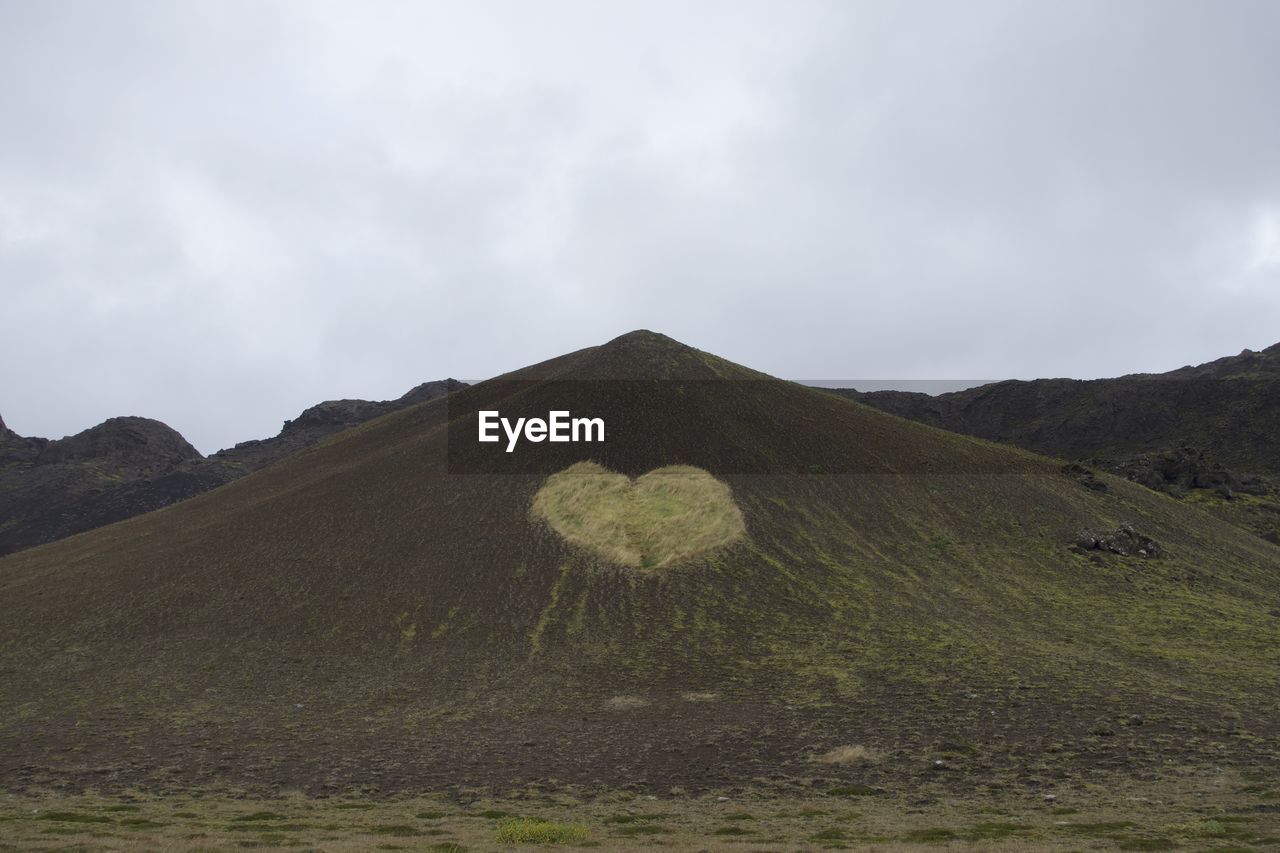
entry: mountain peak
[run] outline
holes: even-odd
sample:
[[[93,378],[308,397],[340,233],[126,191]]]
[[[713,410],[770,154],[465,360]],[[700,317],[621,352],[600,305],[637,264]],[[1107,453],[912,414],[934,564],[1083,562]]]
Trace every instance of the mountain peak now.
[[[75,460],[113,458],[120,464],[145,468],[168,467],[183,461],[198,459],[202,456],[181,434],[162,422],[153,419],[133,416],[111,418],[78,434],[48,443],[41,456],[41,464]]]
[[[646,329],[637,329],[619,336],[607,342],[604,346],[644,344],[649,345],[662,344],[683,347],[687,346],[666,335]]]
[[[640,329],[616,337],[603,344],[581,350],[507,374],[501,378],[517,380],[669,380],[758,379],[769,378],[764,375],[688,345],[661,333]]]

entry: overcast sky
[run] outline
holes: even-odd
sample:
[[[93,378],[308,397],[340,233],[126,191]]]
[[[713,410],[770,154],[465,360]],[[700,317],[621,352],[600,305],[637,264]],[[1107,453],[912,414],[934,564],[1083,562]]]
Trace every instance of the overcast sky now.
[[[484,377],[646,327],[779,376],[811,379],[1096,376],[1173,368],[1280,341],[1280,2],[767,2],[243,2],[0,1],[0,415],[20,434],[60,437],[121,413],[164,419],[204,451],[275,433],[284,419],[327,397],[393,398],[424,379]]]

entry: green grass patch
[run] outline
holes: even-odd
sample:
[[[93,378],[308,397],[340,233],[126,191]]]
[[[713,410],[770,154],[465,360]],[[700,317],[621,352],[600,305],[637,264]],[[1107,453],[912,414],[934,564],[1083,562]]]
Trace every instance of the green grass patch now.
[[[517,844],[552,844],[576,842],[585,840],[587,836],[587,828],[580,824],[571,824],[532,818],[516,818],[505,822],[498,828],[497,839],[500,843]]]
[[[260,811],[232,818],[233,821],[243,822],[260,821],[268,821],[285,820],[284,816],[273,812],[265,811]]]
[[[670,828],[662,825],[646,824],[622,826],[615,830],[615,834],[621,836],[630,836],[649,835],[668,834],[674,831]]]
[[[36,820],[56,821],[60,822],[93,824],[112,823],[113,819],[109,817],[75,812],[53,811],[42,813],[36,816]]]
[[[912,830],[903,835],[903,839],[910,842],[936,842],[947,841],[955,838],[957,834],[953,831],[945,828],[922,828],[924,829]]]
[[[1102,836],[1115,834],[1133,826],[1131,821],[1112,821],[1110,822],[1080,823],[1063,825],[1061,829],[1070,833],[1089,836]]]
[[[873,796],[883,792],[881,790],[865,784],[837,786],[827,789],[826,794],[829,796],[848,797],[867,796]]]
[[[753,835],[757,833],[739,826],[724,826],[714,830],[712,834],[720,836],[736,836]]]
[[[404,837],[419,836],[424,834],[420,828],[414,826],[401,824],[380,824],[368,828],[366,831],[372,834],[387,835],[399,837]]]
[[[1185,836],[1200,838],[1227,838],[1233,833],[1224,822],[1219,819],[1207,819],[1169,826],[1168,831]]]
[[[1007,822],[983,822],[972,826],[967,834],[970,840],[988,840],[1004,838],[1019,832],[1024,832],[1029,829],[1023,825]]]

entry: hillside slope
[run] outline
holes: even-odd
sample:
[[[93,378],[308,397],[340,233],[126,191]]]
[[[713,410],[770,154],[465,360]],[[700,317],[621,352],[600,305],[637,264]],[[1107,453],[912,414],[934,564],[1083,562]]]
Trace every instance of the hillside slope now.
[[[1280,549],[1184,504],[1114,477],[1100,492],[1063,473],[1060,462],[902,420],[834,396],[767,377],[654,334],[640,331],[375,420],[201,497],[0,561],[0,778],[8,786],[174,787],[213,784],[327,790],[355,785],[374,790],[569,783],[666,791],[669,786],[900,784],[928,778],[949,784],[1047,786],[1068,778],[1174,773],[1202,765],[1275,768],[1280,749],[1275,700],[1280,683]],[[651,571],[615,566],[562,539],[530,510],[547,475],[586,459],[632,478],[669,464],[700,467],[728,485],[745,522],[745,539],[679,565]],[[511,453],[476,440],[479,408],[516,418],[562,409],[605,419],[604,444],[523,444]],[[1159,557],[1081,547],[1083,530],[1114,540],[1124,524],[1158,543]],[[845,743],[866,744],[887,757],[875,766],[815,766],[812,756]]]
[[[159,421],[136,417],[117,417],[62,440],[18,436],[0,421],[0,555],[52,541],[157,509],[225,484],[354,425],[442,395],[464,385],[453,379],[423,383],[393,401],[334,400],[308,408],[297,418],[286,422],[277,437],[244,442],[205,458],[176,431]]]
[[[1010,380],[934,396],[902,391],[860,392],[853,388],[835,392],[888,412],[956,432],[1009,443],[1046,455],[1088,462],[1179,498],[1187,496],[1247,529],[1280,544],[1280,390],[1280,347],[1280,343],[1260,352],[1251,351],[1162,374],[1140,374],[1088,381],[1064,379]]]

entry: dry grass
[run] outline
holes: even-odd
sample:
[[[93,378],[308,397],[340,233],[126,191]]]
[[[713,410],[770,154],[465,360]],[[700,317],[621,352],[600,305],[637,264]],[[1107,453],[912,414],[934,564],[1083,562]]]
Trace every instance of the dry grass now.
[[[712,702],[720,699],[720,694],[715,692],[695,691],[687,691],[681,694],[681,698],[685,701],[690,702]]]
[[[611,562],[634,568],[659,569],[720,548],[745,537],[745,522],[728,486],[697,467],[669,466],[656,469],[633,481],[592,462],[581,462],[551,476],[535,496],[531,510],[568,541],[591,550]]]
[[[649,705],[649,701],[641,697],[630,695],[620,695],[610,698],[606,703],[607,707],[613,710],[630,710],[645,707]]]
[[[880,761],[882,757],[878,752],[862,745],[842,745],[834,748],[814,759],[818,763],[838,765],[845,765],[861,763],[874,763]]]

